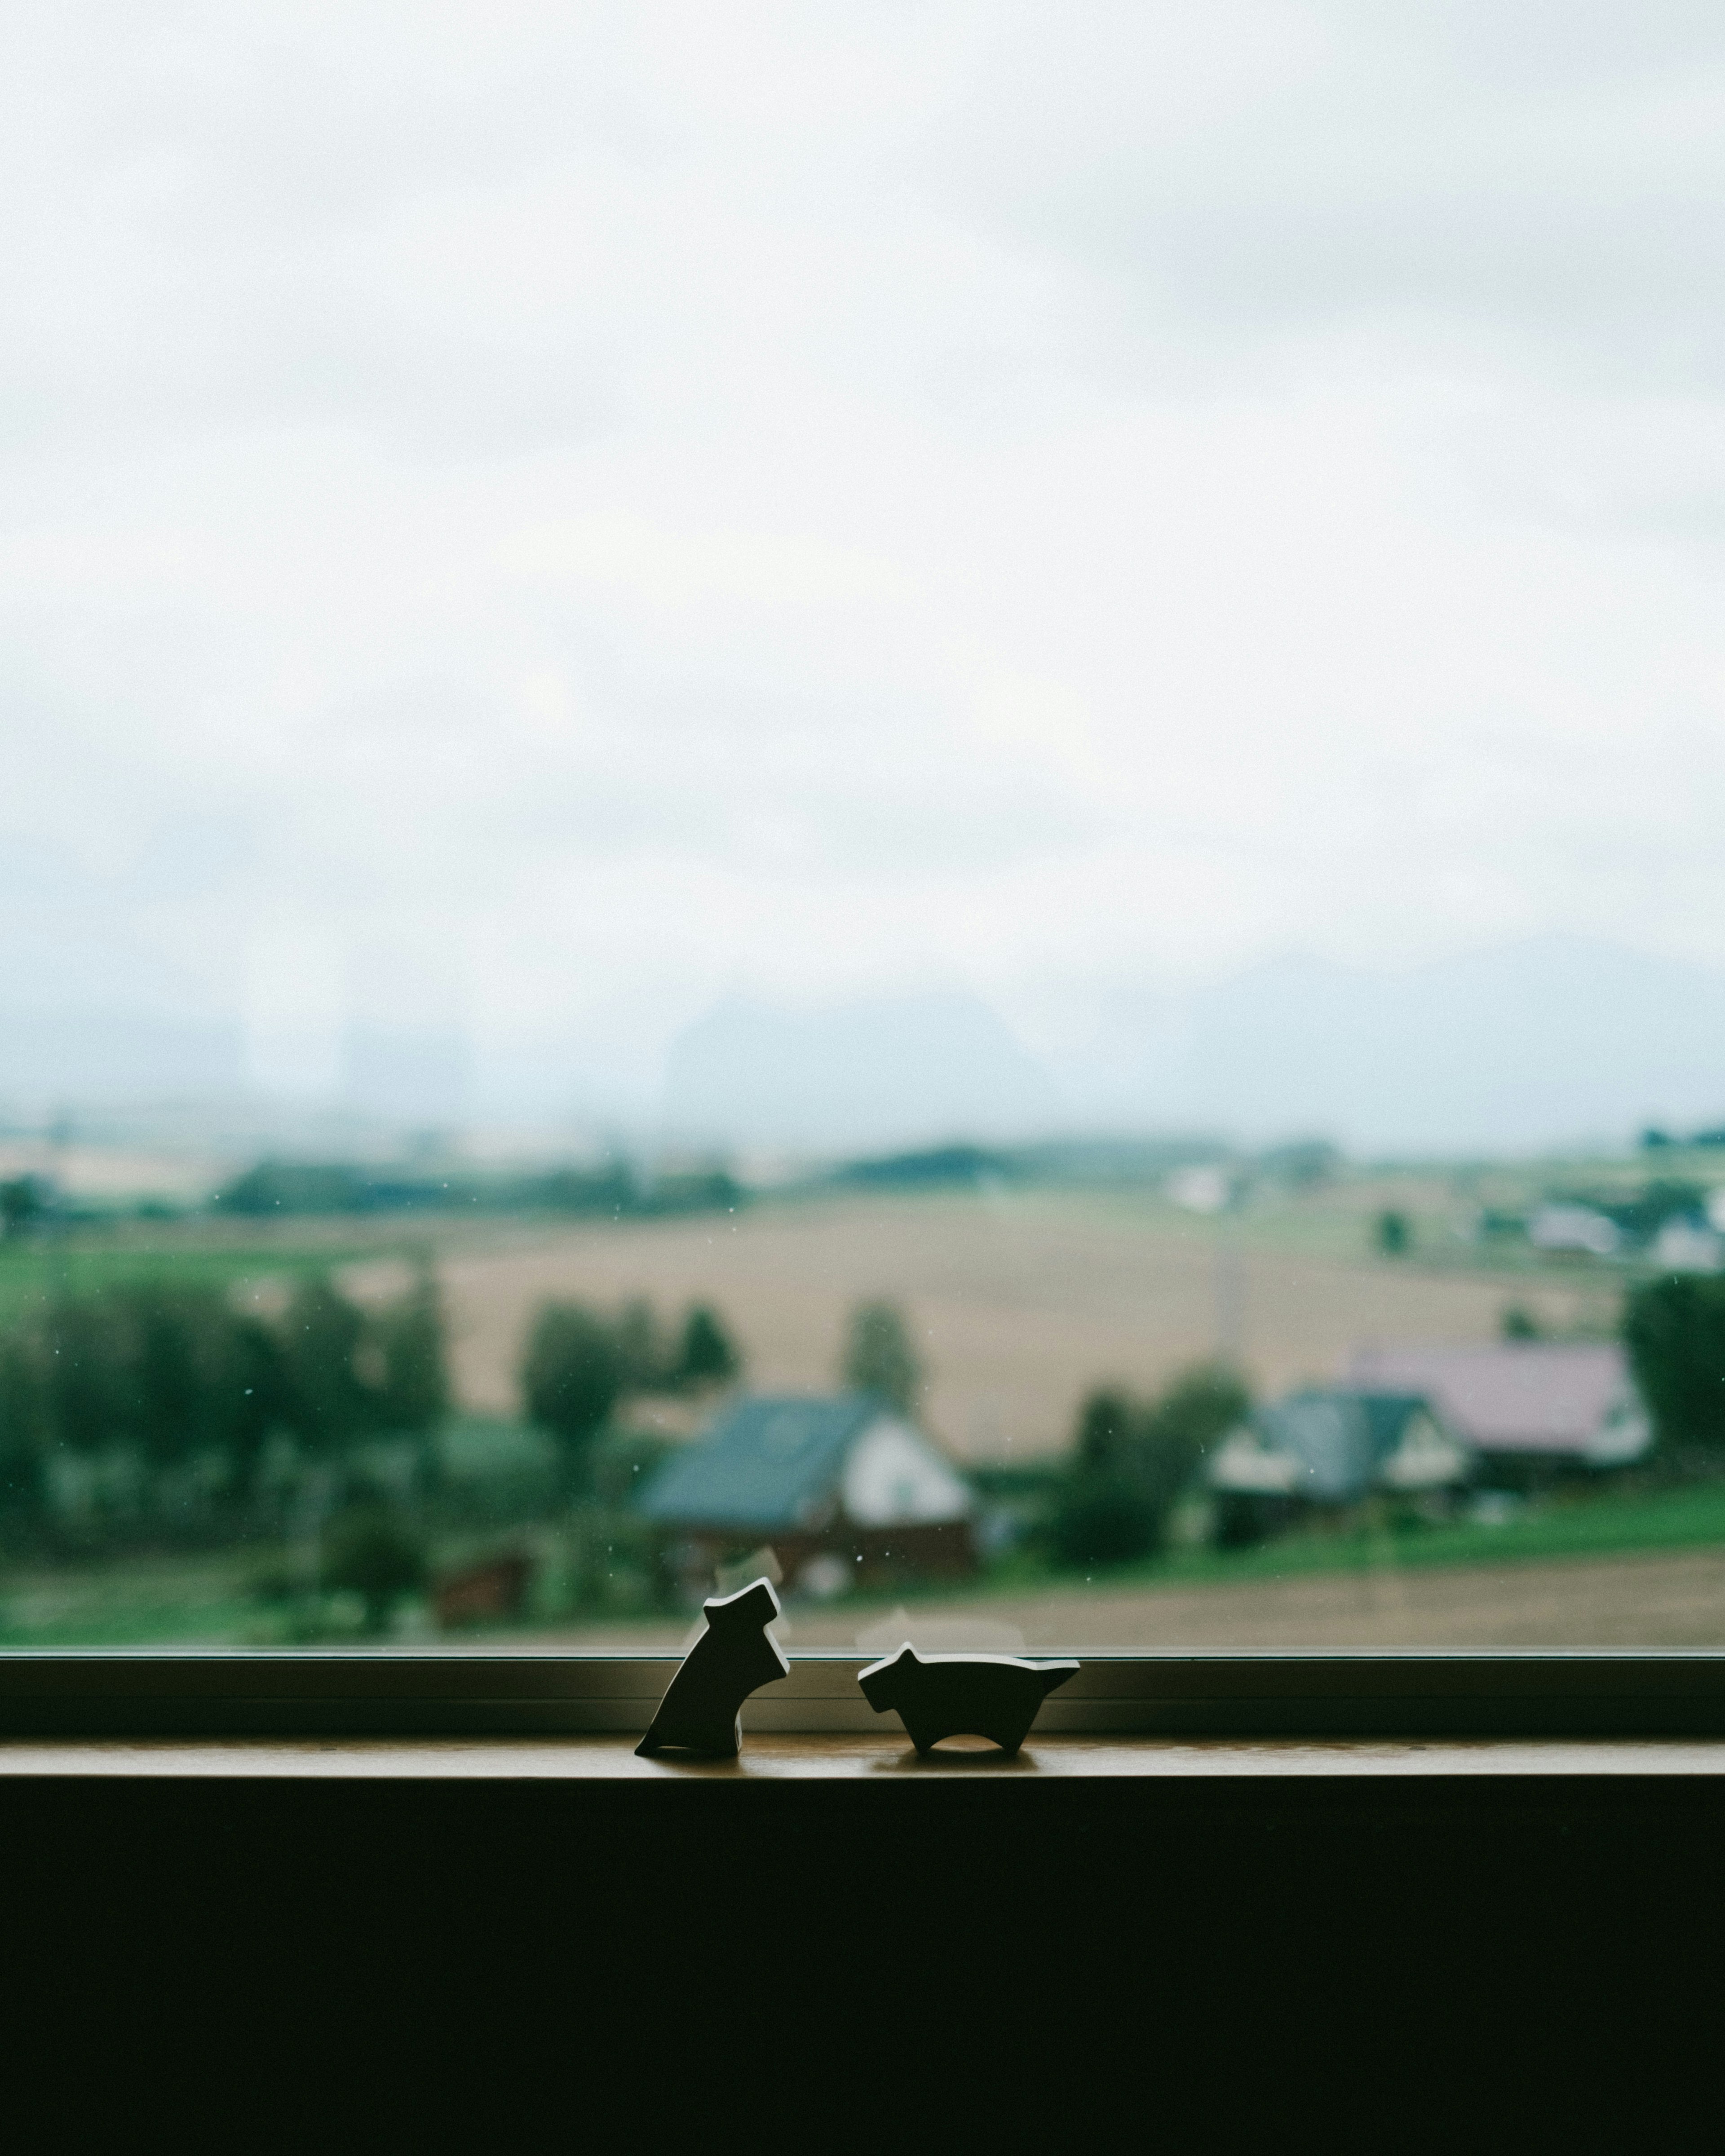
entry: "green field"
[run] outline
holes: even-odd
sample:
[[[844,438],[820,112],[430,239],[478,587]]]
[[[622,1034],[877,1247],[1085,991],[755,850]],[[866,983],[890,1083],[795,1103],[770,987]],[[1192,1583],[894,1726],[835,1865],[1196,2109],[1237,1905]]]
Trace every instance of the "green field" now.
[[[227,1290],[238,1281],[264,1276],[290,1279],[328,1268],[331,1254],[297,1247],[233,1245],[187,1237],[146,1242],[87,1235],[77,1240],[39,1240],[17,1249],[0,1249],[0,1327],[30,1315],[63,1295],[86,1296],[111,1286],[144,1281]]]
[[[1146,1587],[1239,1584],[1335,1573],[1599,1557],[1725,1544],[1725,1481],[1673,1489],[1548,1498],[1502,1525],[1457,1522],[1403,1527],[1361,1522],[1330,1532],[1317,1528],[1287,1534],[1248,1549],[1221,1553],[1205,1547],[1177,1549],[1135,1564],[1096,1570],[1092,1577],[1112,1588],[1140,1583]],[[1006,1559],[990,1573],[988,1588],[1020,1594],[1042,1587],[1070,1587],[1076,1575],[1054,1573],[1037,1560],[1026,1557]]]

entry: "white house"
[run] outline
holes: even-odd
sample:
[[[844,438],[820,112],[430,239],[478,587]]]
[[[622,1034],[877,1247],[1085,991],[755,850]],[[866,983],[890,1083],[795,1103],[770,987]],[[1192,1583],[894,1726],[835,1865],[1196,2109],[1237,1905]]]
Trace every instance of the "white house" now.
[[[789,1583],[814,1590],[835,1578],[834,1559],[843,1561],[845,1578],[868,1586],[916,1574],[957,1573],[973,1568],[975,1496],[932,1439],[872,1394],[845,1394],[834,1396],[754,1395],[732,1402],[696,1439],[666,1461],[637,1501],[639,1512],[681,1535],[685,1571],[691,1581],[738,1548],[770,1544]]]

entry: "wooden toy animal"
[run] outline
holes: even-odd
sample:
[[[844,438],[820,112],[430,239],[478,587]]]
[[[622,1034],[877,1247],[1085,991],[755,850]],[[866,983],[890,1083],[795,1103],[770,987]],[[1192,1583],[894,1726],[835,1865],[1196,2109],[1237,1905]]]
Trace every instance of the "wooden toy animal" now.
[[[706,1600],[703,1606],[706,1627],[680,1665],[636,1753],[644,1756],[674,1748],[715,1758],[737,1757],[741,1748],[740,1707],[746,1697],[762,1685],[778,1681],[789,1674],[788,1660],[765,1628],[780,1614],[780,1604],[770,1581],[762,1577],[734,1594]]]
[[[983,1735],[1010,1754],[1019,1750],[1046,1694],[1065,1682],[1080,1668],[1077,1661],[1032,1661],[995,1655],[937,1655],[922,1657],[908,1644],[859,1673],[859,1682],[876,1713],[896,1709],[918,1753],[926,1754],[944,1738],[963,1734]]]

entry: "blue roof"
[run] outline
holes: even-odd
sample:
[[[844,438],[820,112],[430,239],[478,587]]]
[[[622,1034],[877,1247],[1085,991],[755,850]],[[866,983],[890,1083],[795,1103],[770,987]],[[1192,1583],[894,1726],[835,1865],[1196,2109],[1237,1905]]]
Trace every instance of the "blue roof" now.
[[[1377,1394],[1338,1389],[1299,1392],[1260,1412],[1257,1423],[1268,1445],[1298,1459],[1304,1472],[1300,1494],[1317,1498],[1343,1499],[1357,1496],[1368,1486],[1377,1469],[1400,1445],[1409,1416],[1427,1404],[1420,1395]]]
[[[886,1410],[873,1394],[850,1393],[829,1396],[764,1395],[744,1396],[720,1414],[703,1435],[668,1459],[637,1499],[638,1508],[649,1517],[668,1523],[779,1531],[811,1524],[837,1495],[847,1454],[855,1438]]]

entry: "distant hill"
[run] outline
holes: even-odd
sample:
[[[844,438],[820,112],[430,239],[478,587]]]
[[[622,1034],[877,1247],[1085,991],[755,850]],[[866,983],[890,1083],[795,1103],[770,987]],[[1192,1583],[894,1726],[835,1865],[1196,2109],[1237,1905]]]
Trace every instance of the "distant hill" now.
[[[1060,1120],[1059,1096],[1049,1075],[987,1005],[968,995],[946,993],[865,1002],[809,1011],[775,1009],[735,999],[723,1004],[687,1028],[673,1044],[667,1060],[664,1122],[675,1137],[836,1149],[962,1137],[977,1139],[1039,1132]]]
[[[1301,957],[1273,961],[1178,998],[1130,993],[1102,1014],[1111,1046],[1106,1089],[1081,1052],[1039,1063],[986,1004],[958,994],[861,1004],[799,1014],[731,1002],[691,1025],[671,1050],[666,1096],[668,1127],[691,1136],[858,1151],[1099,1129],[1213,1131],[1257,1145],[1295,1133],[1330,1136],[1354,1148],[1507,1151],[1628,1138],[1646,1124],[1685,1128],[1725,1124],[1725,975],[1574,937],[1551,936],[1400,971],[1368,971]]]
[[[1040,1039],[1038,1055],[987,1003],[960,993],[891,998],[795,1011],[732,998],[708,1011],[674,1040],[655,1115],[642,1086],[621,1087],[607,1125],[651,1151],[653,1138],[886,1158],[882,1175],[938,1178],[955,1172],[938,1149],[1173,1132],[1206,1132],[1257,1146],[1292,1136],[1333,1137],[1353,1150],[1508,1151],[1627,1139],[1645,1125],[1682,1131],[1725,1127],[1725,974],[1574,937],[1552,936],[1394,972],[1351,968],[1309,957],[1281,958],[1177,997],[1145,983],[1123,986],[1073,1015],[1070,1039]],[[477,1055],[454,1033],[406,1036],[350,1027],[339,1092],[284,1121],[249,1084],[242,1023],[125,1006],[118,1000],[22,994],[0,978],[0,1116],[147,1104],[158,1122],[180,1103],[187,1137],[234,1151],[333,1159],[376,1152],[391,1129],[457,1127],[477,1113],[512,1117],[514,1095],[487,1084]],[[574,1084],[567,1058],[546,1053],[538,1095],[563,1098]]]
[[[1572,937],[1547,937],[1394,973],[1372,973],[1297,958],[1268,963],[1189,998],[1179,1055],[1144,1072],[1145,1120],[1185,1119],[1257,1139],[1293,1130],[1325,1131],[1356,1147],[1537,1147],[1593,1137],[1625,1138],[1645,1123],[1725,1122],[1725,977]]]
[[[94,1101],[126,1102],[228,1095],[240,1086],[243,1074],[243,1036],[239,1025],[96,1007],[89,1009],[0,1009],[0,1101],[10,1105],[53,1106]]]

